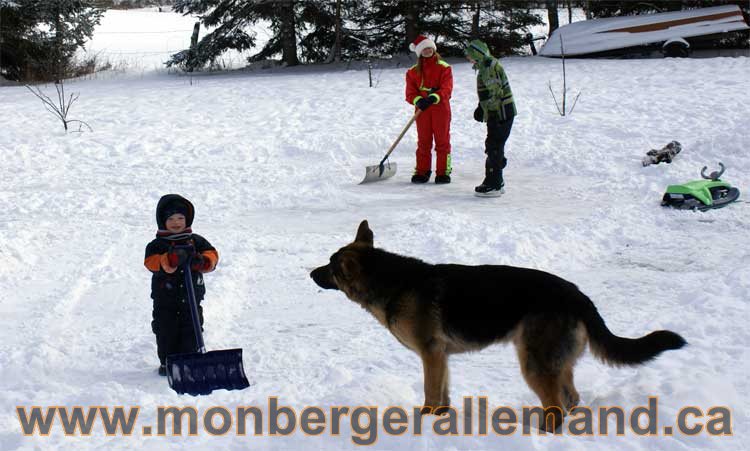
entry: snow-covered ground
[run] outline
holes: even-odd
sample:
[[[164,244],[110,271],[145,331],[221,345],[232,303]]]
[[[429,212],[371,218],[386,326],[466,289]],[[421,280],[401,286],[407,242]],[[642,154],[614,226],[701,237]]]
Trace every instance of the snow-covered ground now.
[[[353,237],[358,222],[368,218],[378,246],[433,262],[513,265],[545,269],[575,282],[595,301],[612,332],[632,338],[663,327],[681,333],[691,345],[638,368],[609,368],[586,354],[575,370],[584,406],[623,406],[627,412],[658,395],[659,437],[638,437],[627,428],[625,436],[590,437],[521,435],[439,437],[426,425],[422,435],[389,436],[379,429],[376,449],[733,450],[750,449],[748,360],[750,281],[748,241],[750,172],[748,120],[750,59],[567,60],[568,86],[583,93],[572,116],[558,116],[546,83],[561,90],[560,61],[541,58],[509,58],[504,63],[520,109],[508,144],[507,195],[497,199],[476,199],[471,191],[482,178],[484,127],[471,119],[476,102],[474,73],[466,62],[453,61],[455,88],[452,103],[453,183],[445,186],[409,184],[417,132],[410,131],[392,156],[401,169],[392,180],[359,186],[366,165],[376,164],[409,117],[410,107],[402,100],[404,68],[382,70],[377,88],[368,88],[366,71],[317,68],[227,73],[193,78],[145,72],[138,77],[103,77],[66,84],[68,91],[81,93],[69,114],[92,125],[93,132],[67,134],[36,98],[22,87],[0,87],[0,168],[0,312],[2,319],[0,357],[0,449],[356,449],[346,420],[339,435],[269,437],[267,425],[262,436],[211,436],[202,429],[197,437],[146,437],[141,426],[155,425],[157,405],[195,406],[201,413],[212,407],[267,406],[270,395],[300,413],[305,406],[369,406],[410,408],[422,402],[421,363],[363,310],[337,292],[319,290],[307,274]],[[143,266],[144,248],[155,232],[154,209],[160,195],[181,192],[197,206],[194,230],[211,240],[222,256],[217,271],[207,276],[206,337],[208,349],[243,348],[246,371],[254,386],[239,392],[218,391],[201,399],[176,395],[156,373],[157,357],[150,324],[149,273]],[[463,396],[487,396],[491,407],[537,405],[538,399],[522,380],[513,347],[498,345],[477,353],[452,357],[451,396],[459,407]],[[51,436],[22,436],[16,406],[141,406],[133,436],[106,436],[99,425],[90,437],[65,437],[57,420]],[[728,168],[724,178],[744,191],[740,203],[704,213],[665,210],[658,204],[666,185],[698,178],[700,168],[722,161]],[[732,414],[732,437],[664,435],[660,426],[672,425],[683,406],[729,406]],[[645,151],[678,139],[684,149],[672,164],[640,167]]]

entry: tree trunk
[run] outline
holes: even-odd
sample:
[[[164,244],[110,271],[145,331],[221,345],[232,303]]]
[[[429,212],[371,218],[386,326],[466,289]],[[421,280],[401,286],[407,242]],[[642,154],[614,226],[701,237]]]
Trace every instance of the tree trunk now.
[[[557,0],[547,0],[546,3],[548,16],[549,26],[549,35],[551,35],[553,31],[559,27],[558,13],[557,4]]]
[[[567,0],[568,18],[568,24],[572,23],[573,10],[572,5],[572,0]]]
[[[341,23],[341,0],[336,0],[336,7],[335,30],[334,60],[336,62],[340,62],[342,50],[341,45],[342,40]]]
[[[472,39],[477,39],[479,36],[479,31],[480,13],[481,9],[479,0],[475,0],[474,5],[474,12],[472,18],[471,31],[471,35]]]
[[[199,35],[200,29],[200,21],[195,22],[193,32],[191,36],[191,42],[189,51],[190,55],[187,64],[187,71],[192,73],[195,69],[195,64],[196,50],[198,42]]]
[[[404,47],[405,53],[408,53],[409,44],[415,40],[419,33],[417,29],[417,13],[414,6],[413,2],[405,2],[408,4],[406,6],[407,10],[405,14],[405,18],[406,22],[405,24],[406,40]]]
[[[52,69],[56,83],[61,81],[64,77],[63,64],[63,56],[64,34],[62,15],[62,9],[60,3],[58,1],[54,21],[55,34],[54,47],[52,54],[52,62],[53,66]]]
[[[296,2],[288,1],[286,2],[279,2],[281,27],[280,30],[282,49],[282,62],[289,66],[294,66],[300,64],[297,56],[296,33],[295,15],[294,11]]]

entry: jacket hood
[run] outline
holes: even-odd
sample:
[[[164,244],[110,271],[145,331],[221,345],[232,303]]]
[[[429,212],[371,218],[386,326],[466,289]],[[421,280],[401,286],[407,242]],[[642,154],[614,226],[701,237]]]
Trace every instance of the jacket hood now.
[[[474,40],[468,43],[464,51],[465,55],[471,57],[475,62],[480,62],[488,58],[493,58],[486,43],[480,40]]]
[[[186,223],[186,228],[191,227],[194,218],[195,212],[193,204],[185,198],[177,194],[168,194],[161,197],[157,205],[156,212],[156,219],[159,230],[166,230],[166,218],[165,214],[171,210],[178,209],[185,211]]]

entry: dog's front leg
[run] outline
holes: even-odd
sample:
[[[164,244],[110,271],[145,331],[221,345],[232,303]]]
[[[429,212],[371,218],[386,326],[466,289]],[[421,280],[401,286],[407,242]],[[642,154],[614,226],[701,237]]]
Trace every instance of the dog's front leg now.
[[[423,362],[425,398],[424,407],[420,410],[424,414],[428,414],[433,413],[437,415],[441,415],[447,412],[450,404],[448,384],[449,375],[448,368],[448,356],[445,351],[445,347],[432,344],[420,354]]]

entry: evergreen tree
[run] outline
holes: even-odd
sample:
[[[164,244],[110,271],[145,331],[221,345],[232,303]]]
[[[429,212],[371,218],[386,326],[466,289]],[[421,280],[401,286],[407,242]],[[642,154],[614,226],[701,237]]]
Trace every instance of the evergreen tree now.
[[[531,10],[537,6],[534,2],[515,1],[511,3],[502,1],[473,0],[469,3],[472,9],[472,18],[471,39],[480,39],[486,42],[495,56],[518,54],[528,44],[526,36],[531,26],[543,24],[542,18]]]
[[[541,18],[530,10],[531,2],[520,1],[474,0],[412,1],[386,0],[373,0],[364,13],[358,16],[359,28],[358,32],[367,37],[377,51],[384,54],[391,54],[408,52],[408,46],[418,34],[424,34],[434,39],[442,56],[462,56],[466,42],[472,39],[483,39],[497,55],[518,53],[519,49],[526,44],[525,35],[531,25],[542,24]]]
[[[179,65],[191,67],[203,67],[226,50],[246,51],[254,47],[256,42],[256,35],[249,30],[256,24],[262,21],[268,21],[272,37],[257,53],[248,58],[252,62],[272,57],[280,54],[282,62],[291,66],[299,64],[298,39],[302,49],[302,59],[312,61],[318,61],[322,53],[321,47],[332,42],[333,26],[331,2],[286,0],[272,1],[238,2],[234,0],[178,0],[174,8],[178,13],[198,15],[204,27],[216,27],[213,31],[202,38],[194,49],[184,50],[174,55],[166,65],[170,66]]]
[[[435,41],[441,54],[448,55],[457,53],[467,35],[466,22],[461,13],[465,10],[465,2],[461,1],[380,0],[372,0],[368,8],[356,19],[358,28],[351,31],[369,42],[374,51],[382,54],[391,55],[399,53],[408,53],[409,44],[420,34],[428,36]]]
[[[35,0],[38,24],[48,25],[50,31],[46,40],[48,48],[47,54],[49,57],[45,63],[49,65],[46,73],[53,74],[56,81],[70,76],[72,68],[71,64],[76,51],[85,45],[86,41],[92,37],[95,26],[99,23],[104,11],[94,7],[92,0]]]
[[[30,38],[29,31],[33,29],[35,23],[26,11],[21,9],[18,3],[7,0],[0,0],[0,75],[8,79],[19,80],[25,66],[28,55],[33,54],[32,47],[34,42]]]
[[[230,49],[241,51],[252,48],[255,43],[255,36],[250,34],[246,30],[261,18],[251,10],[251,2],[243,5],[233,0],[176,0],[174,10],[185,15],[193,14],[199,17],[202,24],[206,27],[216,27],[213,31],[204,36],[197,44],[195,48],[184,50],[172,55],[166,66],[179,66],[190,70],[204,66],[213,60],[225,51]]]
[[[359,41],[351,37],[358,38],[349,25],[365,10],[366,3],[355,0],[319,0],[304,2],[300,14],[300,40],[299,44],[303,61],[308,62],[329,62],[362,57],[368,55],[368,49]]]
[[[73,58],[77,49],[83,47],[86,41],[91,38],[95,26],[99,23],[103,10],[96,8],[91,0],[0,0],[0,69],[7,78],[18,80],[25,79],[52,79],[57,80],[71,75]]]
[[[297,52],[297,36],[298,28],[302,28],[301,12],[304,8],[305,2],[294,0],[285,1],[261,1],[249,7],[261,18],[270,22],[270,26],[273,36],[258,53],[250,57],[250,61],[256,61],[268,58],[281,52],[281,62],[289,66],[300,64]]]
[[[531,13],[526,2],[509,2],[482,0],[447,0],[437,1],[415,0],[292,0],[241,2],[234,0],[177,0],[174,8],[180,13],[198,15],[204,26],[214,28],[212,32],[204,36],[196,46],[173,55],[167,65],[180,65],[189,69],[204,66],[228,49],[243,51],[254,47],[256,40],[250,29],[262,21],[269,23],[271,38],[248,61],[256,61],[281,55],[281,61],[288,65],[317,62],[332,61],[338,58],[357,58],[370,54],[390,55],[409,52],[408,46],[420,33],[434,39],[443,55],[462,55],[465,44],[471,37],[485,39],[498,54],[512,54],[525,44],[524,37],[527,27],[541,22],[540,18]]]

